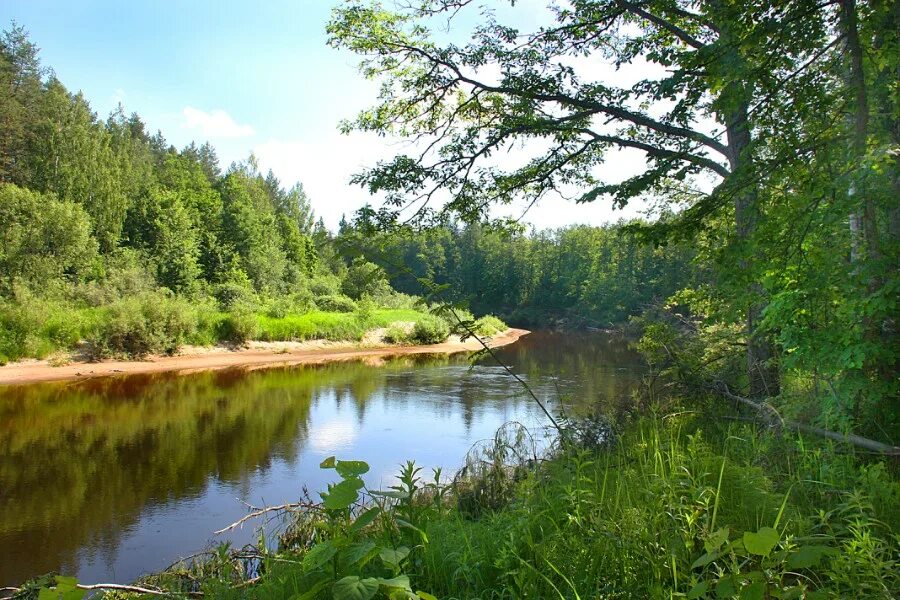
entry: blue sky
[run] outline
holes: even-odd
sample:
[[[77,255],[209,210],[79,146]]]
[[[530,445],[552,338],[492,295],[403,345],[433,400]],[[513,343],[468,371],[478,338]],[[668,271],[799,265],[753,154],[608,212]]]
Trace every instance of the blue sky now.
[[[366,135],[341,136],[337,130],[338,122],[375,103],[377,84],[361,79],[353,56],[326,46],[325,26],[336,0],[268,0],[255,2],[231,0],[0,0],[0,22],[5,30],[13,19],[30,31],[32,41],[40,47],[42,59],[71,91],[81,90],[99,115],[104,118],[121,100],[128,112],[137,111],[152,130],[160,129],[170,142],[181,148],[191,141],[209,141],[217,148],[223,167],[254,152],[264,169],[271,168],[288,185],[301,180],[308,192],[317,213],[333,228],[343,213],[350,214],[365,202],[380,203],[347,182],[351,174],[402,149],[402,145]],[[530,210],[526,219],[539,227],[554,227],[570,223],[601,223],[624,216],[602,204],[578,206],[553,198]],[[538,18],[541,1],[519,3],[515,17],[525,24]],[[637,157],[631,156],[613,170],[630,172]],[[519,210],[513,207],[505,212],[518,216]],[[637,207],[630,207],[625,216],[635,214]]]

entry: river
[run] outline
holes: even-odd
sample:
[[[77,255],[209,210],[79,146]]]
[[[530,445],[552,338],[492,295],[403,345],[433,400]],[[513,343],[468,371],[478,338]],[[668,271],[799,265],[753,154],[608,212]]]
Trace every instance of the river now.
[[[52,571],[75,575],[83,582],[129,582],[149,571],[158,570],[213,543],[243,544],[256,539],[253,524],[220,537],[212,533],[247,514],[246,504],[271,505],[297,500],[305,486],[314,498],[335,475],[318,467],[327,456],[368,461],[372,468],[365,480],[372,489],[391,484],[399,464],[413,458],[428,476],[432,467],[443,467],[448,476],[461,464],[467,451],[476,441],[490,437],[505,422],[518,421],[538,432],[548,421],[520,385],[489,357],[451,356],[412,357],[255,370],[233,369],[184,375],[172,374],[137,375],[83,381],[0,387],[0,585],[16,585],[30,577]],[[536,332],[495,353],[554,410],[582,410],[595,405],[612,412],[626,410],[644,368],[624,338],[607,333],[571,334]]]

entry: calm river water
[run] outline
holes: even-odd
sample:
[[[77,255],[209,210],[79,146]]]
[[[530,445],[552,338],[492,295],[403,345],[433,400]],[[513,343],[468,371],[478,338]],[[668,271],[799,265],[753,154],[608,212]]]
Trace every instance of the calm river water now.
[[[236,369],[188,375],[152,375],[0,388],[0,586],[17,584],[30,577],[51,571],[77,575],[82,582],[129,582],[146,572],[160,569],[210,544],[228,540],[240,545],[254,539],[253,525],[226,537],[212,534],[247,513],[242,501],[258,506],[296,501],[303,486],[315,493],[335,476],[317,466],[327,456],[365,460],[373,467],[366,478],[370,486],[389,485],[400,463],[410,458],[427,469],[441,465],[452,474],[474,442],[491,436],[504,422],[516,420],[536,429],[546,424],[539,410],[514,380],[488,357],[472,362],[466,355],[389,359],[378,365],[350,362],[250,371]],[[558,409],[560,403],[580,407],[598,403],[613,411],[625,406],[641,372],[641,363],[622,338],[613,335],[534,333],[497,352],[501,359],[531,384],[537,395]]]

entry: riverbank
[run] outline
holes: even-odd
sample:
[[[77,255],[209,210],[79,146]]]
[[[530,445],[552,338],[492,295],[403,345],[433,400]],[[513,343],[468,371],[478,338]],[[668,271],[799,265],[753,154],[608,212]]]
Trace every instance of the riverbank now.
[[[391,356],[421,354],[448,354],[478,350],[483,347],[475,338],[463,341],[457,336],[451,336],[445,342],[427,345],[390,345],[365,339],[361,342],[337,342],[322,340],[302,342],[253,342],[246,348],[235,349],[224,346],[184,348],[180,354],[173,356],[151,356],[144,360],[107,360],[92,362],[78,360],[64,364],[47,360],[26,360],[0,366],[0,385],[9,385],[82,379],[132,374],[171,372],[183,373],[236,367],[260,368],[306,364],[320,364],[334,361],[383,358]],[[530,331],[511,328],[485,340],[491,348],[512,344]]]

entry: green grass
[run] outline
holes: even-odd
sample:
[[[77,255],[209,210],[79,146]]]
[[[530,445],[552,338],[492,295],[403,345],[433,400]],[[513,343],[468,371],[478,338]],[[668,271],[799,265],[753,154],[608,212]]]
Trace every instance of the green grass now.
[[[280,318],[275,318],[264,315],[258,315],[259,329],[259,339],[266,341],[302,341],[320,339],[340,341],[345,340],[360,341],[366,332],[374,328],[386,327],[397,321],[416,321],[424,317],[423,313],[409,309],[375,309],[369,314],[314,311],[303,314],[290,314]]]

